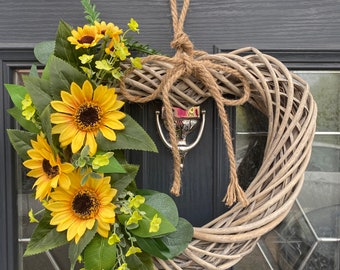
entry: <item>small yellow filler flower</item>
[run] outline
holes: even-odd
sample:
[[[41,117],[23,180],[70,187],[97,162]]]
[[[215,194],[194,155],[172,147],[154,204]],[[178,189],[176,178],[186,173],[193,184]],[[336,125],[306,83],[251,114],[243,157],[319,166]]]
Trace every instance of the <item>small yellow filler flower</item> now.
[[[150,223],[149,233],[150,231],[150,233],[154,232],[158,232],[159,230],[160,225],[162,220],[161,221],[161,217],[160,219],[156,213]]]
[[[142,251],[139,247],[131,246],[128,250],[126,254],[126,258],[127,257],[136,253],[141,253]]]

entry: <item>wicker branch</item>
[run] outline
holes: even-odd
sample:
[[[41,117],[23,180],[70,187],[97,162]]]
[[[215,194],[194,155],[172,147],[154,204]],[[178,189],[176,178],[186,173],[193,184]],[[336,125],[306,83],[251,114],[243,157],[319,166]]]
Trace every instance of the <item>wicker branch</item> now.
[[[255,178],[246,191],[246,196],[249,204],[246,208],[240,202],[234,205],[232,209],[200,228],[195,228],[194,239],[184,253],[170,261],[155,260],[158,269],[226,269],[232,266],[252,251],[260,237],[274,228],[284,219],[290,210],[303,184],[304,174],[310,157],[316,124],[317,108],[310,92],[308,84],[298,76],[292,73],[278,60],[268,55],[263,54],[257,49],[248,47],[224,54],[211,55],[203,53],[197,56],[197,60],[210,62],[236,71],[249,83],[250,91],[248,103],[268,117],[268,136],[262,164]],[[145,63],[143,70],[133,70],[125,81],[126,89],[129,93],[144,97],[148,96],[155,91],[167,69],[172,68],[171,63],[155,62]],[[171,87],[170,100],[173,106],[188,107],[202,103],[211,96],[210,90],[193,76],[186,76],[178,79]],[[239,77],[220,69],[209,69],[222,95],[232,95],[240,99],[244,94],[244,83]],[[159,91],[156,98],[162,99],[162,93]]]

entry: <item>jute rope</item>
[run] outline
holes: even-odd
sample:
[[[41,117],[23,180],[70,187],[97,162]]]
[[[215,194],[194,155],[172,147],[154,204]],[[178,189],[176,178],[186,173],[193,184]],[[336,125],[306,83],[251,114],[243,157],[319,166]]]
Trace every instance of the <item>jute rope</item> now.
[[[140,96],[132,94],[126,89],[126,80],[122,79],[120,85],[120,93],[128,100],[135,103],[145,103],[161,97],[164,105],[166,119],[167,123],[173,123],[174,119],[171,100],[171,93],[173,85],[180,79],[182,80],[186,78],[193,77],[202,84],[208,91],[208,95],[212,97],[215,101],[218,113],[223,129],[223,135],[229,160],[230,172],[230,179],[227,191],[223,201],[230,206],[239,201],[245,207],[248,203],[244,192],[239,185],[236,170],[236,164],[227,113],[224,106],[234,106],[241,105],[248,101],[250,94],[250,86],[246,77],[237,70],[231,67],[215,63],[201,58],[208,53],[196,50],[193,45],[188,36],[183,30],[185,18],[189,7],[190,0],[184,0],[180,16],[178,18],[177,5],[176,0],[170,0],[171,13],[173,22],[174,38],[170,45],[177,50],[173,57],[157,55],[151,55],[142,59],[142,65],[146,64],[150,62],[162,62],[169,63],[170,65],[155,91],[146,96]],[[243,86],[243,93],[236,99],[225,99],[214,77],[210,70],[220,73],[228,74],[238,80],[239,84]],[[177,144],[176,133],[174,125],[169,124],[168,128],[174,163],[174,177],[171,192],[176,196],[180,196],[181,182],[181,162],[180,153]],[[132,69],[125,75],[128,77]]]

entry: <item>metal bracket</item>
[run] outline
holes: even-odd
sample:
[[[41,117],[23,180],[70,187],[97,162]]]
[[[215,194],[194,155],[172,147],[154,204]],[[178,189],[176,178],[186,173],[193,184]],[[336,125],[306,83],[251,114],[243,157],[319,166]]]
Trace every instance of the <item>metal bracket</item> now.
[[[187,153],[196,146],[199,142],[202,136],[205,124],[205,117],[206,111],[204,110],[200,111],[199,105],[186,110],[174,107],[173,109],[174,115],[174,122],[176,133],[177,142],[177,146],[179,150],[181,158],[181,169],[185,168],[184,167],[184,159]],[[160,121],[160,111],[156,111],[156,116],[157,128],[161,138],[164,144],[170,149],[172,149],[172,145],[168,141],[164,135]],[[201,122],[199,131],[196,140],[192,143],[188,145],[187,140],[187,135],[191,133],[197,126]],[[162,118],[166,128],[169,123],[166,123],[164,115],[164,108],[162,108]]]

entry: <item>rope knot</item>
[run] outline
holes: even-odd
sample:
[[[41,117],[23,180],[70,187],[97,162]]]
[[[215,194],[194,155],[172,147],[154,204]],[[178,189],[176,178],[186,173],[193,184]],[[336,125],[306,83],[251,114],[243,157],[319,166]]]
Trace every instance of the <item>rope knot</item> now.
[[[174,38],[172,42],[171,43],[171,47],[177,50],[177,51],[181,51],[187,53],[188,55],[192,55],[194,47],[192,42],[190,40],[188,35],[182,31],[178,33],[176,33],[174,34]]]
[[[177,61],[176,65],[174,68],[174,70],[182,70],[182,75],[184,76],[188,76],[192,74],[194,67],[194,59],[186,54],[187,53],[180,52],[182,53],[177,53],[176,57]]]

